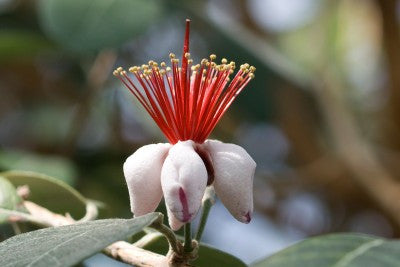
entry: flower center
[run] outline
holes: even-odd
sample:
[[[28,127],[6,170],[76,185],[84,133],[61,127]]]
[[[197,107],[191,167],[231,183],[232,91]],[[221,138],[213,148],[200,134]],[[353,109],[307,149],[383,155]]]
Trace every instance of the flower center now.
[[[240,66],[239,70],[231,81],[229,76],[235,71],[235,62],[229,62],[224,57],[219,65],[215,63],[216,56],[212,54],[209,59],[203,59],[200,64],[194,65],[189,52],[189,38],[190,20],[186,20],[186,27],[181,67],[178,60],[172,52],[170,56],[171,66],[167,66],[165,62],[157,63],[151,60],[146,65],[129,67],[129,74],[121,66],[112,73],[118,77],[137,99],[153,119],[170,142],[174,144],[179,141],[192,140],[198,143],[203,143],[215,127],[218,122],[237,96],[254,76],[255,68],[246,63]]]

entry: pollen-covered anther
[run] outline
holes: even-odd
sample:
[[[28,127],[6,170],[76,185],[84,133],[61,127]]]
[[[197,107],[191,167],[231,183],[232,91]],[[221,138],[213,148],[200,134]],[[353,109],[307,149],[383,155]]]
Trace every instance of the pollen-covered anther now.
[[[137,73],[137,72],[139,68],[137,66],[133,66],[129,68],[129,72],[133,73]]]
[[[169,56],[172,60],[173,59],[176,57],[174,53],[170,53]]]
[[[210,57],[211,60],[215,60],[216,59],[216,55],[215,54],[211,54]]]
[[[226,58],[222,58],[221,63],[223,64],[227,64],[227,59]]]
[[[184,57],[187,59],[190,59],[190,53],[185,53]]]

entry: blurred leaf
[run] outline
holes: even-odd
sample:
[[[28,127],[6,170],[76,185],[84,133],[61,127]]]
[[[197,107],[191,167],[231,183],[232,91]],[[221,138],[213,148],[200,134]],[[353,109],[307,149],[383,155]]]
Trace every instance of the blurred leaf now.
[[[17,57],[21,59],[25,59],[29,57],[35,56],[38,52],[42,51],[51,47],[51,44],[47,41],[41,36],[32,32],[20,31],[2,30],[0,33],[0,63],[9,60],[15,60]]]
[[[153,0],[94,0],[90,1],[74,0],[65,1],[63,0],[41,0],[39,3],[39,14],[42,26],[49,37],[55,40],[67,48],[82,52],[98,50],[108,47],[118,46],[129,39],[144,31],[153,23],[161,17],[163,5],[161,1]]]
[[[54,212],[62,214],[68,212],[76,219],[81,218],[86,213],[86,199],[76,190],[67,184],[55,178],[42,174],[33,172],[21,171],[7,171],[0,174],[10,181],[15,187],[23,185],[28,185],[30,190],[29,200],[34,202]]]
[[[248,266],[237,258],[227,253],[217,249],[205,244],[201,243],[199,251],[199,256],[196,260],[191,263],[195,266],[200,267],[216,266],[221,267],[237,267]],[[167,240],[161,235],[154,239],[142,248],[161,254],[167,254],[169,246]]]
[[[151,213],[146,215],[132,219],[112,219],[100,220],[59,227],[52,227],[18,235],[8,239],[0,244],[0,266],[70,266],[78,263],[84,259],[100,251],[112,243],[123,239],[130,235],[137,233],[160,217],[159,213]]]
[[[13,210],[17,209],[18,205],[19,204],[20,204],[22,200],[21,199],[18,195],[14,186],[8,180],[1,176],[0,177],[0,208],[9,209],[9,210]],[[0,223],[3,223],[7,217],[8,216],[1,215],[0,213]]]
[[[5,170],[18,170],[31,171],[43,173],[50,176],[56,177],[71,185],[73,185],[75,181],[77,173],[75,168],[71,161],[65,158],[58,156],[45,156],[31,153],[26,151],[12,150],[0,150],[0,169]]]
[[[400,241],[391,241],[361,234],[332,234],[323,236],[307,239],[271,256],[264,260],[252,265],[254,267],[261,267],[265,266],[269,267],[280,266],[290,267],[305,266],[335,266],[339,267],[350,266],[359,267],[372,266],[377,267],[381,266],[390,267],[400,266]]]

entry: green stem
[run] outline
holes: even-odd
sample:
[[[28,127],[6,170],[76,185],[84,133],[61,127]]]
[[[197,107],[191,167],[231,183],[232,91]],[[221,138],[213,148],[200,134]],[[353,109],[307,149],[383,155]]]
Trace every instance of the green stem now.
[[[205,195],[203,199],[203,208],[198,228],[195,239],[199,242],[200,242],[203,233],[205,228],[210,210],[212,206],[215,202],[215,193],[213,188],[209,186],[206,190]]]
[[[185,240],[184,245],[184,251],[187,252],[191,252],[193,250],[192,245],[191,228],[191,223],[186,223],[184,226],[184,236]]]
[[[163,216],[160,216],[150,227],[154,228],[165,236],[169,243],[171,248],[175,253],[180,254],[181,252],[179,245],[179,242],[176,237],[174,232],[168,227],[163,224]]]

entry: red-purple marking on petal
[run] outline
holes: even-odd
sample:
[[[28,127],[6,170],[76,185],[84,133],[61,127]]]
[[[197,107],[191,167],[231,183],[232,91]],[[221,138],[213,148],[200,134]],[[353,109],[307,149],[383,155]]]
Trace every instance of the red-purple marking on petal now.
[[[245,216],[246,220],[246,223],[250,223],[251,219],[251,216],[249,211],[248,214],[247,212]]]
[[[179,198],[181,202],[182,206],[183,217],[183,221],[181,222],[187,222],[189,221],[191,217],[189,213],[188,204],[187,200],[186,195],[182,187],[180,187],[179,190]]]

